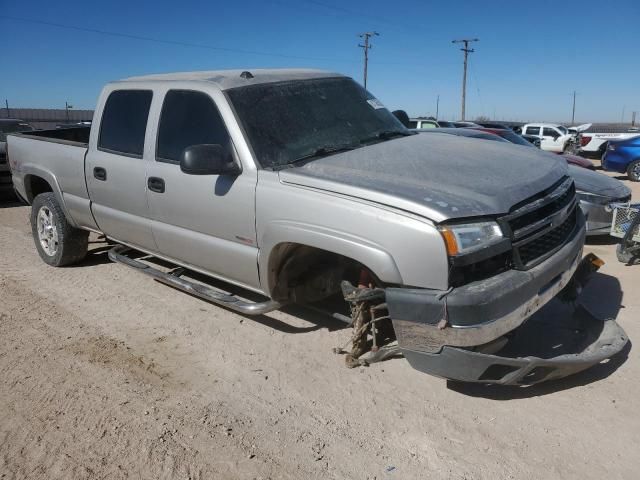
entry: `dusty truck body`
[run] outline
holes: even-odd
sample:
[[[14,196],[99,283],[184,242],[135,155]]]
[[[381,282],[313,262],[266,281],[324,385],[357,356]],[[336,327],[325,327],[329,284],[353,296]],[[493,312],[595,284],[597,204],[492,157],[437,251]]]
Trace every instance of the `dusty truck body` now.
[[[407,130],[373,97],[354,81],[338,74],[309,70],[254,70],[183,73],[137,77],[107,84],[99,98],[91,128],[9,136],[9,157],[17,192],[32,205],[32,226],[36,247],[44,261],[57,267],[79,261],[87,251],[87,231],[99,232],[121,245],[110,252],[111,258],[137,268],[159,280],[245,314],[262,314],[290,302],[313,303],[345,290],[345,280],[382,295],[401,350],[414,367],[446,378],[514,384],[538,363],[525,359],[503,379],[483,374],[496,360],[478,348],[507,336],[568,285],[581,260],[585,228],[565,162],[551,158],[526,158],[537,153],[509,145],[444,136],[415,135]],[[263,302],[250,302],[156,269],[126,255],[128,247],[266,296]],[[563,362],[549,363],[552,378],[594,364],[621,349],[627,339],[614,322],[595,339],[609,346],[572,359],[570,369]]]

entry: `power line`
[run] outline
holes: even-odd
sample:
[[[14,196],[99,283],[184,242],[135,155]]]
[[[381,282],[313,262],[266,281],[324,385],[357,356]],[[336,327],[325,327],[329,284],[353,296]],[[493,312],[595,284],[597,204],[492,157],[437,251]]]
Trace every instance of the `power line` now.
[[[364,45],[359,43],[359,47],[363,48],[364,54],[364,88],[367,89],[368,61],[368,51],[374,46],[369,43],[369,38],[373,36],[379,36],[378,32],[372,31],[374,32],[366,32],[358,35],[360,38],[364,38]]]
[[[465,119],[466,97],[466,88],[467,68],[468,54],[473,52],[476,50],[468,48],[469,43],[480,41],[476,38],[472,39],[467,39],[453,40],[452,43],[463,43],[464,47],[460,50],[464,52],[464,66],[463,70],[462,93],[461,120],[464,121]]]
[[[243,54],[275,57],[304,60],[327,61],[336,61],[336,58],[327,58],[309,57],[276,53],[229,48],[203,44],[163,39],[112,31],[78,26],[25,18],[4,15],[0,15],[1,19],[30,23],[77,31],[93,33],[135,40],[152,42],[178,46],[196,48]]]

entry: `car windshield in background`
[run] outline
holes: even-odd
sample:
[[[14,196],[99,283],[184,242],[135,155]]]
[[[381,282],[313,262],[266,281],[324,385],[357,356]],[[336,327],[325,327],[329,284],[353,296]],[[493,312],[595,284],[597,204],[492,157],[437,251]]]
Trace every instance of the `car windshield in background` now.
[[[356,82],[348,78],[325,78],[310,80],[262,84],[231,89],[226,92],[247,135],[258,161],[263,168],[278,168],[301,161],[359,147],[369,143],[388,140],[411,134],[383,105]]]
[[[7,134],[35,130],[32,126],[26,123],[10,123],[0,122],[0,141],[6,141]]]
[[[533,147],[534,145],[530,142],[525,139],[521,136],[511,131],[505,130],[495,134],[507,140],[512,143],[526,146]]]

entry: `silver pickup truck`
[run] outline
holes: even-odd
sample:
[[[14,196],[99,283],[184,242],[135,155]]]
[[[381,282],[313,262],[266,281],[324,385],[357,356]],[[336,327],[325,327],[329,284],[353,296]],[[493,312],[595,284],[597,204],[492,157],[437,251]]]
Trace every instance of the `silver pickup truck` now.
[[[400,351],[415,368],[444,378],[495,383],[530,383],[582,370],[621,350],[627,338],[614,321],[600,322],[585,351],[571,358],[505,357],[495,354],[517,328],[567,286],[581,264],[585,227],[565,162],[511,145],[456,137],[412,134],[374,97],[353,80],[335,73],[311,70],[236,70],[152,75],[108,83],[100,95],[91,127],[9,135],[8,150],[16,190],[32,207],[31,222],[36,249],[47,264],[60,267],[81,261],[87,252],[88,232],[99,232],[118,244],[109,256],[163,282],[245,314],[262,314],[291,302],[312,303],[341,293],[351,306],[354,336],[350,359],[356,362],[366,349],[378,350],[385,337],[394,337]],[[251,302],[182,277],[185,267],[265,296],[264,301]],[[134,258],[127,249],[146,253],[183,268],[167,272]]]

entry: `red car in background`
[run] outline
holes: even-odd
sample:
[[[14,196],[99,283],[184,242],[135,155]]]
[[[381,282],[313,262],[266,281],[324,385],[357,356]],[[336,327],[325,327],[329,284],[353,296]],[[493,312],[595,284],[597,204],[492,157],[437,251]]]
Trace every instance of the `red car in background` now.
[[[512,143],[536,148],[535,146],[521,136],[511,130],[497,128],[475,127],[474,129],[497,135]],[[576,155],[568,154],[562,154],[567,163],[592,170],[595,170],[595,166],[590,160]]]

